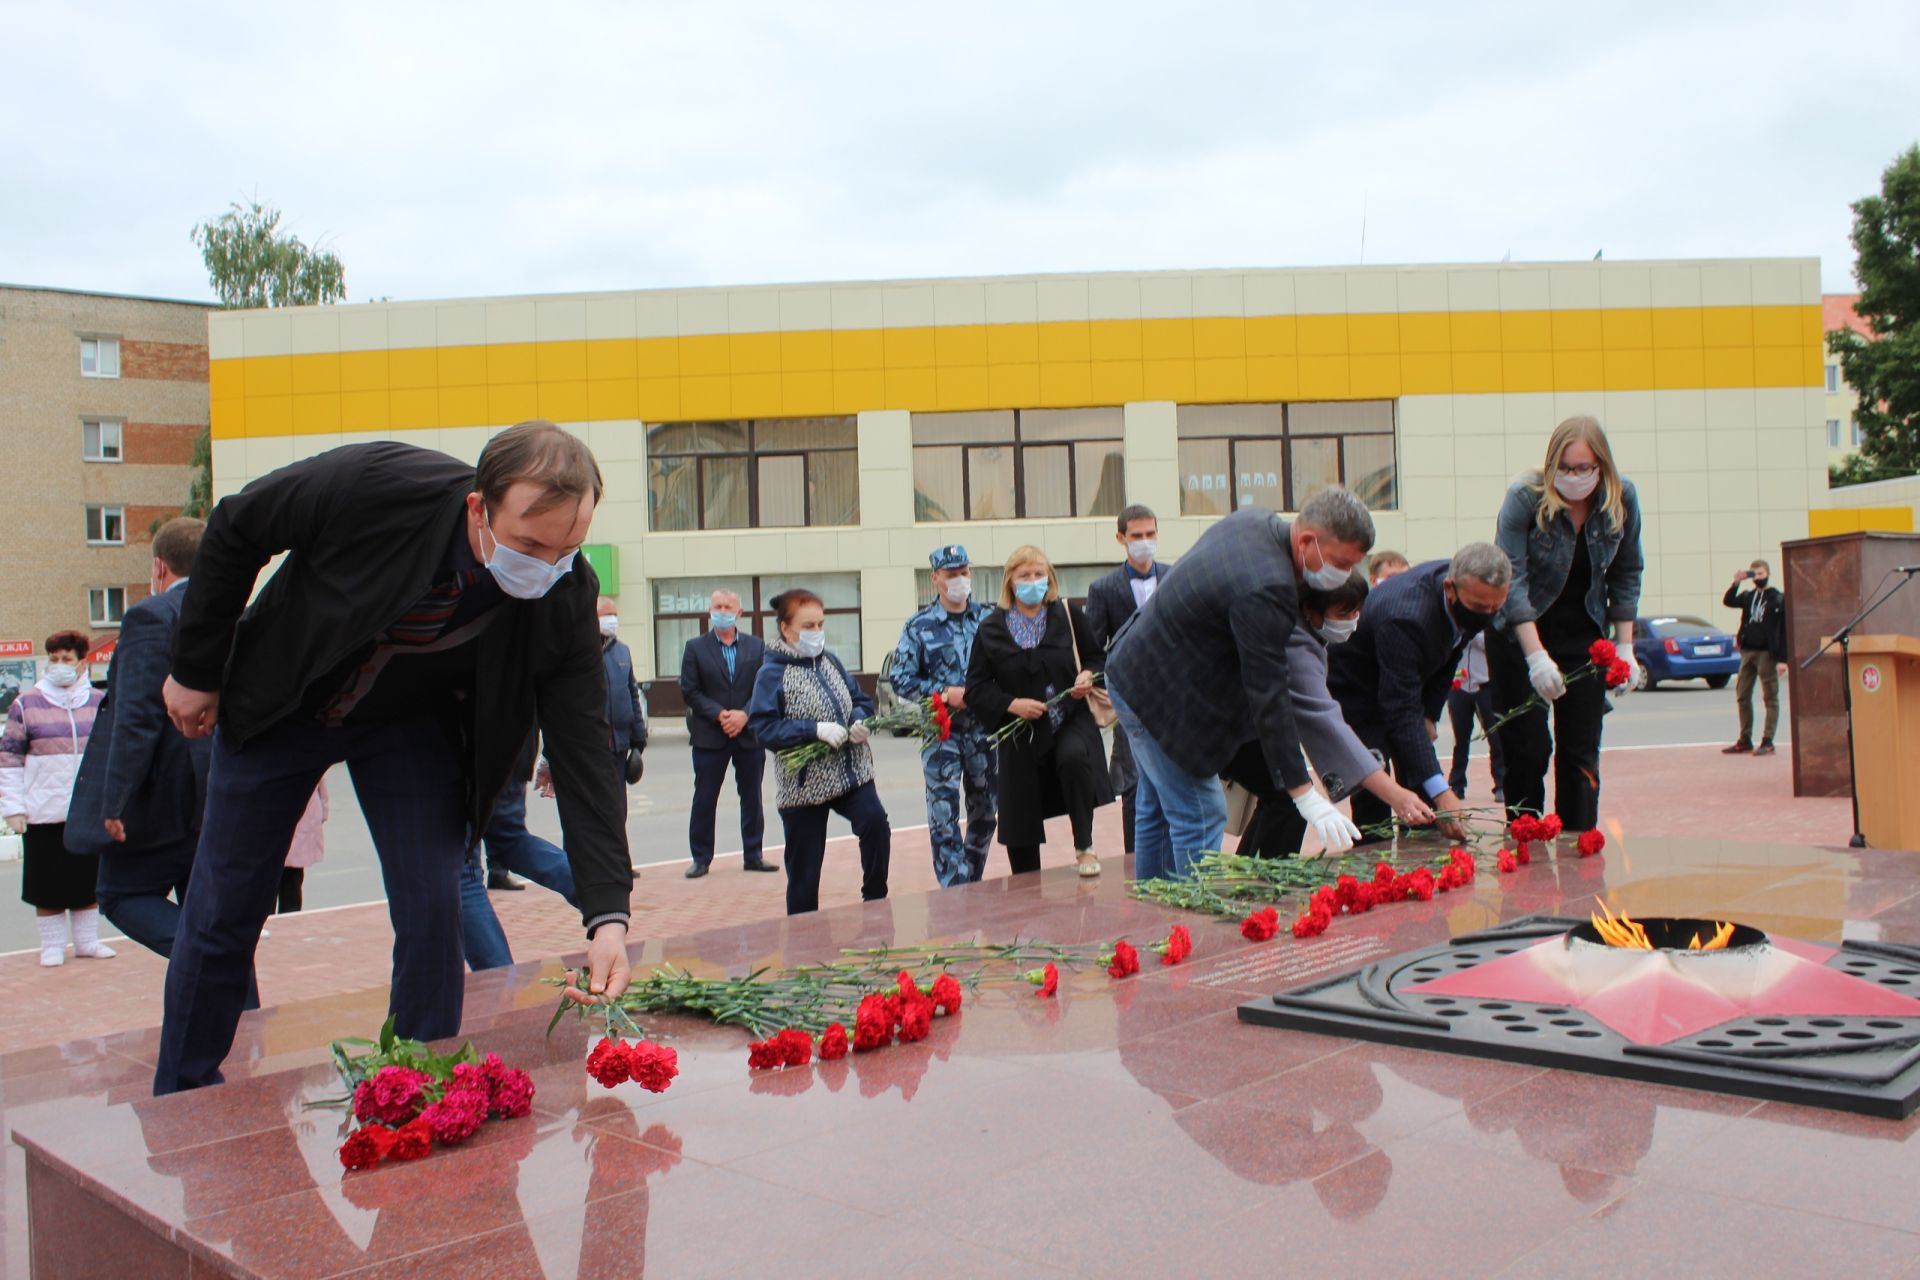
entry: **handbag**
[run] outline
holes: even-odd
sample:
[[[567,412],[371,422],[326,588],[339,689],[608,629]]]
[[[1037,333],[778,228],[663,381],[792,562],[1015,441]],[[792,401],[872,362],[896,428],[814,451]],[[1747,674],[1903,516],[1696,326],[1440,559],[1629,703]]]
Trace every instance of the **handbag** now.
[[[1117,719],[1109,692],[1103,687],[1095,685],[1084,700],[1098,727],[1105,728],[1112,726]],[[1063,599],[1062,604],[1065,613],[1077,671],[1083,669],[1077,642],[1077,637],[1071,616],[1071,606]]]
[[[625,767],[625,781],[630,785],[640,782],[644,774],[644,763],[643,748],[637,747],[630,747],[626,754]]]

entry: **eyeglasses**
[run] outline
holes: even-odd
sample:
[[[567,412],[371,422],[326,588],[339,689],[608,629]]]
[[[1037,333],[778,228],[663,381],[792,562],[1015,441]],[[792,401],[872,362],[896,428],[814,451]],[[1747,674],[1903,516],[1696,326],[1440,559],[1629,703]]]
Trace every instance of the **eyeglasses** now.
[[[1582,478],[1598,473],[1601,468],[1596,464],[1575,464],[1571,465],[1562,463],[1556,468],[1559,474]]]

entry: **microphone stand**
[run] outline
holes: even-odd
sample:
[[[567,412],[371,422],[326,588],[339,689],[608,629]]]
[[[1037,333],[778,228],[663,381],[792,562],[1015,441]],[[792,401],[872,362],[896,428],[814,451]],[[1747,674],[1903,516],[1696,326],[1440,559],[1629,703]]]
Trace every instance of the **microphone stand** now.
[[[1836,644],[1841,648],[1843,663],[1843,706],[1846,720],[1852,823],[1852,833],[1848,845],[1853,848],[1867,848],[1867,843],[1861,830],[1855,758],[1849,654],[1851,636],[1858,625],[1895,595],[1920,570],[1920,566],[1904,566],[1891,571],[1902,575],[1899,581],[1870,601],[1811,656],[1800,664],[1800,669],[1804,671]]]

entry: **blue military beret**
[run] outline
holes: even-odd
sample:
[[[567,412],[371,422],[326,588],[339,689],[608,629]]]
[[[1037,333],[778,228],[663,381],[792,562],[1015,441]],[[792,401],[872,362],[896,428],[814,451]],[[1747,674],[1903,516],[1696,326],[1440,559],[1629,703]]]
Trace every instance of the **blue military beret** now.
[[[970,562],[966,548],[959,544],[949,544],[936,549],[929,556],[931,567],[936,570],[967,567]]]

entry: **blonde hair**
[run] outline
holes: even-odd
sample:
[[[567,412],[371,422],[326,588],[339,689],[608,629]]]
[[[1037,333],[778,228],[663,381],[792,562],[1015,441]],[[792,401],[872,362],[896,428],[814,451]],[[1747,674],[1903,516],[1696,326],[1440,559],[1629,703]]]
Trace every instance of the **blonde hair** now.
[[[1045,565],[1047,573],[1048,588],[1044,602],[1049,604],[1059,599],[1059,582],[1057,574],[1050,560],[1042,550],[1033,545],[1022,545],[1014,550],[1005,562],[999,598],[1000,607],[1010,610],[1015,606],[1014,585],[1014,574],[1019,568],[1031,564]]]
[[[1568,448],[1576,442],[1586,444],[1593,453],[1599,468],[1600,482],[1593,497],[1594,509],[1602,513],[1616,530],[1624,528],[1624,486],[1603,428],[1597,419],[1588,415],[1576,415],[1561,422],[1550,435],[1543,470],[1524,478],[1540,496],[1536,514],[1537,523],[1544,531],[1568,505],[1552,484],[1561,460]]]

